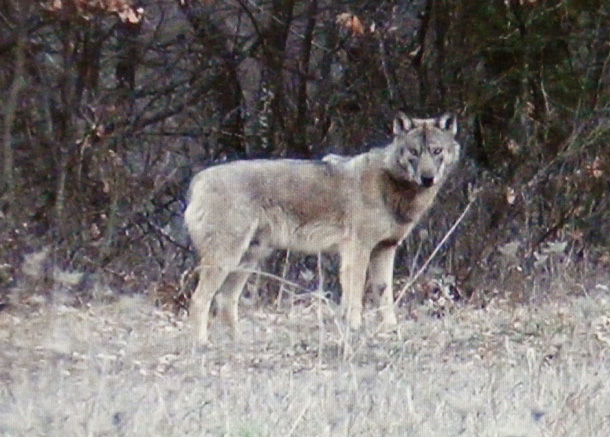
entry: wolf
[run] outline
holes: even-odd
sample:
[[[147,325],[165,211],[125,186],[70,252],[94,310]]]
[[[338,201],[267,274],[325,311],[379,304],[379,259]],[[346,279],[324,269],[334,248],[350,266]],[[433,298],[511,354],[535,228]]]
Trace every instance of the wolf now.
[[[273,249],[285,249],[313,254],[322,252],[339,253],[341,261],[339,276],[342,291],[341,313],[353,330],[361,326],[364,289],[369,289],[381,296],[379,303],[383,326],[391,327],[397,324],[393,298],[393,266],[396,249],[432,204],[441,186],[460,157],[460,146],[456,139],[458,119],[448,112],[436,118],[410,118],[400,111],[393,122],[393,138],[389,144],[352,157],[329,155],[321,160],[242,160],[216,166],[200,171],[191,182],[185,214],[185,222],[192,242],[200,257],[199,280],[191,301],[190,313],[193,320],[197,342],[202,345],[208,343],[208,321],[212,300],[216,299],[218,315],[231,327],[234,337],[237,331],[239,298],[250,273]]]

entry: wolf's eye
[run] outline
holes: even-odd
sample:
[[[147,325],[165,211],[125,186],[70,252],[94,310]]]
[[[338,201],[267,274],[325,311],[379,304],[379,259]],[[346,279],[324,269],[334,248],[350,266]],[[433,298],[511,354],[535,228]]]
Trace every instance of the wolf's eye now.
[[[432,151],[433,155],[438,155],[442,153],[443,149],[441,148],[434,148]]]
[[[413,156],[419,156],[419,150],[415,148],[410,148],[409,151]]]

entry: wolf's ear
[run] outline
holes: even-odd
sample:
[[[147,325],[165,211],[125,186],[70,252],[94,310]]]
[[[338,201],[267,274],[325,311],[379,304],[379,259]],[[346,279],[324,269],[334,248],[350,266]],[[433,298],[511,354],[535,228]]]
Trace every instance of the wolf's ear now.
[[[457,133],[458,128],[457,123],[457,118],[454,114],[450,113],[443,113],[437,120],[437,125],[440,129],[449,131],[455,136]]]
[[[401,111],[400,110],[394,120],[393,125],[393,134],[396,135],[407,132],[413,128],[414,124],[412,120]]]

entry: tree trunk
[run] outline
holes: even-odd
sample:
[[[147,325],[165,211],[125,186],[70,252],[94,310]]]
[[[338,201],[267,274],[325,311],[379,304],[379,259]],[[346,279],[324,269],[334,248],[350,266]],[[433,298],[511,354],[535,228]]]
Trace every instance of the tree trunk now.
[[[301,49],[301,58],[299,62],[299,77],[297,101],[297,113],[294,127],[293,148],[290,155],[301,158],[311,158],[311,152],[309,148],[307,131],[308,123],[308,95],[307,88],[310,71],[310,61],[313,36],[316,23],[316,17],[318,8],[318,4],[317,0],[310,0],[307,12],[307,23],[303,37],[303,43]]]
[[[261,90],[261,97],[262,105],[259,116],[260,132],[260,150],[255,151],[254,155],[265,156],[284,153],[287,147],[285,135],[286,124],[285,120],[284,71],[283,73],[286,44],[294,8],[295,0],[273,0],[269,25],[263,35],[263,46],[265,61]]]
[[[4,176],[4,183],[6,189],[8,208],[8,217],[14,206],[16,195],[14,172],[14,158],[12,144],[12,130],[17,108],[19,94],[24,85],[24,60],[25,58],[24,49],[26,37],[25,24],[21,21],[17,42],[14,49],[15,53],[15,63],[12,83],[10,87],[8,99],[4,107],[5,113],[3,127],[4,131],[3,142]]]

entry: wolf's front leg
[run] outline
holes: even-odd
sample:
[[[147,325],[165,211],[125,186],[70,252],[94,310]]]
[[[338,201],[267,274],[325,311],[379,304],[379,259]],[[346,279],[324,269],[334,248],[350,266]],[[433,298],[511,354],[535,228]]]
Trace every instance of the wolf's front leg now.
[[[394,309],[393,288],[393,276],[394,260],[397,244],[386,244],[382,243],[372,252],[369,268],[369,289],[374,293],[381,296],[380,301],[380,309],[382,317],[382,323],[385,328],[393,328],[397,323],[397,321]]]
[[[342,297],[341,301],[342,313],[349,324],[350,328],[355,330],[359,329],[362,323],[362,313],[363,297],[367,268],[370,256],[370,251],[360,247],[355,247],[352,243],[351,246],[341,253],[341,264],[340,279],[342,290]]]

